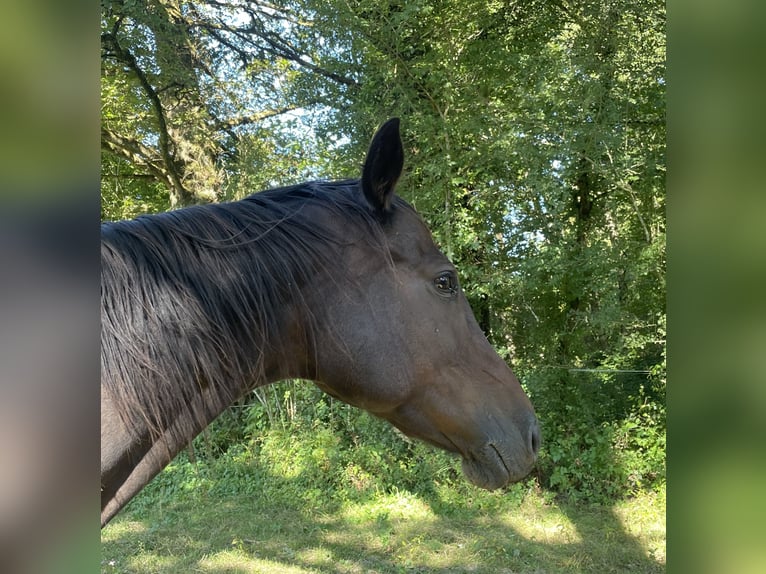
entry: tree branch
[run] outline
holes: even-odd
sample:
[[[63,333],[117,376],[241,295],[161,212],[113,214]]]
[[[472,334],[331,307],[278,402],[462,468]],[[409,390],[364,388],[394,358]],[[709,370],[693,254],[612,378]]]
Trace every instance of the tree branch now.
[[[101,147],[106,150],[127,160],[134,165],[144,165],[153,176],[167,186],[172,188],[172,180],[170,175],[164,165],[164,163],[156,150],[132,138],[128,138],[121,136],[102,126],[101,129]]]
[[[203,21],[198,23],[199,27],[206,31],[219,42],[235,52],[245,66],[252,58],[252,54],[240,48],[222,36],[221,32],[225,32],[233,35],[244,43],[264,52],[293,62],[319,75],[344,85],[357,86],[356,80],[326,69],[305,59],[302,53],[280,37],[266,29],[256,16],[254,12],[250,11],[251,23],[248,27],[232,27],[218,17],[216,23]],[[266,45],[259,45],[253,41],[253,36],[263,41]]]
[[[160,153],[165,166],[163,181],[167,183],[171,193],[175,195],[177,200],[189,200],[194,195],[186,189],[181,180],[181,175],[178,171],[170,146],[170,141],[167,122],[161,101],[158,94],[145,74],[138,64],[135,57],[129,50],[122,48],[119,43],[116,36],[106,33],[101,36],[102,45],[111,49],[110,54],[119,61],[123,63],[133,72],[147,96],[156,115],[158,126],[158,140]]]
[[[286,106],[279,108],[256,113],[246,116],[242,116],[225,120],[218,120],[215,124],[216,129],[228,130],[245,125],[257,123],[263,120],[306,107],[317,103],[315,100],[301,105],[296,105]]]

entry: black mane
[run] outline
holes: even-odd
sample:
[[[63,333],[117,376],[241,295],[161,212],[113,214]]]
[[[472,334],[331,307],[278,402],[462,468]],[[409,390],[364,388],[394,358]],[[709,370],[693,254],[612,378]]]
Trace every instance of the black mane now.
[[[312,313],[302,305],[301,288],[322,268],[338,273],[339,249],[349,241],[349,226],[362,226],[367,237],[382,246],[385,242],[380,223],[360,193],[358,180],[338,182],[314,182],[261,192],[239,201],[191,207],[127,221],[101,224],[102,380],[129,429],[145,429],[157,435],[190,406],[202,388],[211,394],[215,409],[229,404],[246,390],[264,382],[264,354],[274,352],[287,322],[283,314],[288,307],[299,310],[306,350],[313,349]],[[189,412],[189,427],[175,431],[190,439],[192,420],[205,421],[204,412]]]

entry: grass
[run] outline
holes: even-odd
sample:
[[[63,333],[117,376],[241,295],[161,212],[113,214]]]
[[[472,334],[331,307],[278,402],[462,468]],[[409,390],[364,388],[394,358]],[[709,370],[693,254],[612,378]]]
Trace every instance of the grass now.
[[[464,486],[434,484],[425,495],[397,489],[384,493],[371,488],[350,497],[346,491],[331,493],[291,490],[297,478],[271,477],[262,491],[246,495],[205,488],[175,494],[169,501],[132,504],[102,531],[102,574],[135,573],[350,573],[577,573],[653,573],[665,571],[665,492],[644,494],[609,506],[568,504],[552,501],[552,497],[528,484],[515,487],[504,493],[488,493]]]
[[[322,425],[264,431],[251,443],[236,443],[218,454],[212,449],[192,463],[183,452],[102,531],[101,574],[154,573],[170,574],[209,573],[344,573],[476,573],[497,574],[616,573],[645,574],[665,572],[665,488],[609,504],[566,503],[539,487],[534,479],[499,492],[487,492],[471,486],[461,477],[459,460],[421,444],[404,441],[386,425],[371,419],[360,419],[355,440]]]

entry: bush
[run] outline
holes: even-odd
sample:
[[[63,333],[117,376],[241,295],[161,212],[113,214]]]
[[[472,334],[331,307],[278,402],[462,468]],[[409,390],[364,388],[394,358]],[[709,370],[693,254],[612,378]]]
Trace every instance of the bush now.
[[[452,501],[463,499],[492,504],[463,479],[458,458],[408,438],[386,422],[331,398],[312,385],[293,381],[261,389],[261,396],[240,403],[215,421],[132,503],[134,507],[181,496],[203,498],[210,494],[261,495],[276,501],[282,496],[304,501],[308,510],[332,501],[365,500],[372,496],[404,491],[424,496],[448,512]],[[531,378],[532,398],[541,421],[543,442],[535,478],[544,489],[574,501],[605,503],[637,492],[661,487],[665,479],[665,410],[659,401],[617,393],[611,388],[606,389],[609,400],[599,400],[599,388],[576,378],[564,381],[544,372],[548,377]],[[522,492],[524,485],[509,490]]]
[[[623,392],[613,380],[595,381],[576,376],[557,376],[549,372],[548,378],[538,378],[533,385],[535,391],[534,402],[541,421],[543,436],[539,465],[539,475],[543,486],[573,501],[607,502],[645,490],[658,489],[665,481],[665,407],[658,392],[647,393],[644,386],[636,385],[636,392]]]

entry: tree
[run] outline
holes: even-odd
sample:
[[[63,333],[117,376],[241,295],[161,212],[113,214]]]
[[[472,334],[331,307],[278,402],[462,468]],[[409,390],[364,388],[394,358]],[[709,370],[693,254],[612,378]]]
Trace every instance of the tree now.
[[[294,139],[301,131],[284,124],[269,123],[270,119],[317,104],[317,92],[301,90],[304,75],[343,85],[354,85],[354,80],[312,63],[307,25],[288,3],[231,1],[185,2],[180,0],[106,1],[102,3],[102,122],[101,139],[106,171],[135,181],[134,189],[161,183],[169,199],[152,205],[162,208],[214,201],[227,196],[229,180],[242,174],[237,163],[243,151],[249,160],[259,160],[267,166],[274,146],[259,146],[256,138],[274,140],[289,132]],[[108,187],[112,180],[105,177],[103,186]],[[114,170],[121,160],[121,171]]]

